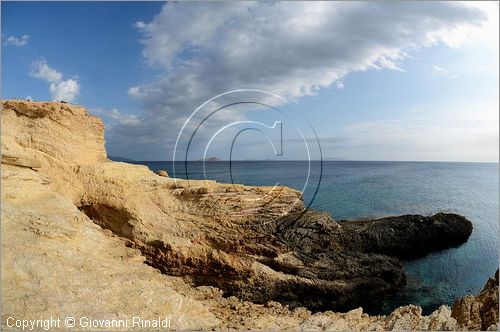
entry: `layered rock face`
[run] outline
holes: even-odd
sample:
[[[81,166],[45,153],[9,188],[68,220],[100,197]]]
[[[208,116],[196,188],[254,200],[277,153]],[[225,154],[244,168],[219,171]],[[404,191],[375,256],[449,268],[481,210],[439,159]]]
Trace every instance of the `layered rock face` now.
[[[2,324],[6,314],[26,319],[47,316],[91,316],[97,319],[136,316],[152,317],[169,315],[176,329],[247,328],[391,329],[396,328],[439,329],[466,328],[478,322],[477,316],[492,317],[495,303],[498,312],[498,298],[491,300],[491,294],[479,302],[487,304],[456,321],[446,306],[428,317],[422,317],[418,307],[402,307],[387,317],[370,317],[358,309],[345,314],[327,312],[312,315],[310,310],[347,310],[395,292],[405,285],[405,274],[397,257],[421,256],[432,250],[459,244],[467,239],[472,229],[469,221],[457,215],[439,214],[433,217],[405,216],[388,219],[337,223],[324,213],[304,210],[300,193],[284,186],[272,191],[267,187],[236,186],[207,181],[180,180],[154,174],[147,167],[108,161],[104,147],[104,125],[79,106],[48,102],[4,101],[2,105]],[[429,236],[439,236],[443,245],[438,247],[420,245]],[[397,238],[407,229],[416,241],[406,244]],[[455,317],[474,304],[464,304],[453,310]],[[481,318],[481,327],[499,319]]]

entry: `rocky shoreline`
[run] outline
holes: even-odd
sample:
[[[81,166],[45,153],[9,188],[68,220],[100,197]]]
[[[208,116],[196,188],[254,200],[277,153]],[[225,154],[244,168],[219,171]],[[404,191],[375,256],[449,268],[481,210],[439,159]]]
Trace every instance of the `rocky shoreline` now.
[[[223,184],[212,181],[181,180],[155,174],[144,166],[108,161],[104,145],[104,124],[81,107],[63,103],[8,100],[2,102],[2,260],[3,315],[30,317],[65,315],[103,317],[169,314],[176,329],[431,329],[488,329],[498,322],[498,273],[479,295],[458,300],[452,310],[444,306],[429,316],[421,316],[421,309],[414,306],[400,307],[388,316],[367,316],[358,306],[377,301],[404,288],[405,275],[399,258],[410,259],[464,243],[472,232],[472,223],[459,215],[440,213],[430,217],[410,215],[372,220],[335,221],[326,213],[304,210],[299,191],[284,187],[270,194],[269,188]],[[257,200],[267,200],[264,208],[256,204]],[[234,211],[258,211],[253,213],[234,214]],[[293,210],[282,211],[292,205]],[[329,310],[350,312],[335,313]]]

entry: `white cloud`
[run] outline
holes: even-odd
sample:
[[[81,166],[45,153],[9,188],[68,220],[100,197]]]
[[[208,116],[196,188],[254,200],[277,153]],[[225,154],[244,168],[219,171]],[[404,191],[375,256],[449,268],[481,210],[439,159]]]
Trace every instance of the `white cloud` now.
[[[449,72],[445,69],[439,66],[435,65],[433,67],[434,72],[439,73],[447,73]]]
[[[103,116],[108,117],[116,121],[121,124],[134,126],[140,124],[141,120],[136,116],[135,115],[125,114],[119,111],[118,109],[114,108],[110,110],[100,109],[94,109],[90,111],[100,116]]]
[[[127,92],[129,96],[138,98],[142,96],[141,88],[137,86],[136,86],[128,89],[128,92]]]
[[[23,35],[20,37],[10,36],[6,39],[5,44],[5,45],[22,46],[28,45],[27,44],[30,37],[29,35]]]
[[[143,55],[148,64],[163,74],[149,83],[131,87],[128,94],[141,101],[144,108],[144,129],[133,132],[121,127],[122,139],[129,139],[133,150],[137,135],[145,135],[149,141],[157,142],[156,149],[162,149],[167,141],[167,133],[177,133],[179,129],[173,125],[204,101],[222,92],[240,88],[254,88],[273,92],[286,98],[296,98],[315,94],[320,89],[334,85],[340,88],[342,78],[350,72],[374,69],[402,70],[401,63],[411,52],[440,43],[455,47],[463,43],[467,32],[478,28],[488,17],[481,9],[455,2],[420,3],[414,2],[285,2],[264,3],[259,2],[217,3],[167,3],[151,22],[136,22],[135,27],[142,33]],[[144,152],[137,144],[137,151]]]
[[[336,81],[336,88],[338,89],[342,89],[344,86],[343,82],[341,81]]]
[[[49,91],[53,100],[58,101],[63,101],[72,102],[78,95],[80,91],[80,86],[76,78],[72,79],[62,80],[63,76],[60,72],[50,67],[46,61],[43,59],[32,63],[31,68],[30,75],[36,78],[44,80],[51,84],[49,86]]]
[[[49,90],[53,99],[54,100],[71,102],[77,97],[79,93],[80,87],[77,81],[72,79],[67,79],[69,80],[64,80],[59,82],[50,84]]]
[[[231,4],[168,3],[150,23],[140,22],[139,29],[144,35],[144,56],[148,63],[166,70],[164,79],[153,83],[157,90],[164,90],[166,85],[188,87],[195,90],[201,89],[228,90],[250,85],[256,85],[284,96],[293,98],[314,93],[316,87],[327,87],[349,72],[377,68],[400,70],[398,64],[409,50],[442,42],[452,45],[460,44],[453,32],[476,26],[486,17],[482,11],[455,3],[426,5],[414,3],[299,3],[243,3]],[[194,23],[186,26],[187,19]]]
[[[56,83],[62,80],[62,74],[56,70],[50,67],[45,60],[40,60],[33,63],[32,64],[32,68],[30,73],[33,77],[45,80],[50,83]]]
[[[320,138],[323,145],[345,158],[367,160],[424,160],[447,161],[475,161],[498,162],[499,152],[498,102],[489,104],[477,105],[465,105],[454,109],[452,118],[445,112],[429,121],[424,118],[396,119],[361,122],[343,127],[338,136]]]
[[[139,29],[142,29],[146,27],[146,24],[145,23],[141,21],[138,21],[134,23],[133,26]]]

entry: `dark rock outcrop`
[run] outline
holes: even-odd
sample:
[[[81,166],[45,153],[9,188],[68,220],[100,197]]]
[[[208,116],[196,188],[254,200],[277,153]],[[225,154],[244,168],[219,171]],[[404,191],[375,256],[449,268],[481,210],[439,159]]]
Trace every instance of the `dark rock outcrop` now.
[[[228,294],[258,303],[265,303],[270,300],[277,301],[293,307],[304,306],[313,310],[346,310],[378,300],[401,289],[406,283],[402,266],[396,257],[409,258],[422,256],[432,251],[456,245],[465,242],[471,233],[472,225],[468,220],[455,214],[440,213],[430,217],[408,215],[372,220],[341,222],[337,223],[325,212],[308,211],[300,216],[288,215],[271,224],[266,224],[255,229],[262,239],[258,244],[247,241],[246,250],[258,245],[262,250],[252,249],[247,253],[258,252],[257,261],[267,266],[276,272],[284,274],[287,278],[261,278],[256,274],[244,280],[234,280],[220,279],[214,284],[222,289]]]
[[[439,213],[429,217],[418,215],[407,215],[370,220],[346,221],[340,222],[344,231],[348,233],[344,244],[350,249],[389,255],[404,259],[411,259],[421,257],[431,252],[456,246],[466,242],[473,229],[472,223],[464,217],[453,213]]]

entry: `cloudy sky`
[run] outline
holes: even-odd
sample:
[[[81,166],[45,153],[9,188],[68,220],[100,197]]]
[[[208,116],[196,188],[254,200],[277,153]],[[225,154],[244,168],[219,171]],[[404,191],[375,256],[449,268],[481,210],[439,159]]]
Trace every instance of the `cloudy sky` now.
[[[254,121],[270,127],[277,121],[282,121],[284,159],[304,159],[304,151],[298,139],[291,134],[293,126],[268,107],[258,107],[257,102],[268,103],[277,108],[289,108],[308,119],[319,139],[324,157],[363,160],[498,161],[499,123],[499,68],[498,3],[325,2],[217,3],[147,3],[129,2],[45,3],[3,2],[2,10],[2,97],[41,100],[64,100],[82,105],[105,120],[108,154],[140,160],[171,160],[176,140],[187,119],[201,104],[217,95],[236,89],[264,90],[270,94],[249,93],[215,101],[203,114],[209,114],[214,108],[237,102],[255,102],[247,107],[237,105],[228,107],[202,124],[202,129],[195,131],[196,123],[190,123],[184,128],[200,138],[191,158],[200,158],[203,148],[219,129],[237,121]],[[237,159],[265,159],[274,156],[265,136],[253,130],[237,141]],[[216,137],[208,153],[226,158],[233,133]],[[271,93],[281,97],[268,98]]]

